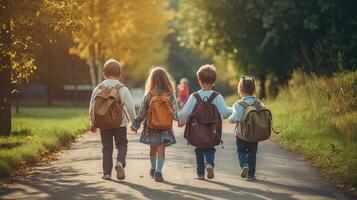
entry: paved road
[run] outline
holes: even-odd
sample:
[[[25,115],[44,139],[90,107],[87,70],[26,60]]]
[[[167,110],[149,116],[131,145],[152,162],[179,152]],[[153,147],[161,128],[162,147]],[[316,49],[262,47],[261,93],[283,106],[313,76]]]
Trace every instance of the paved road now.
[[[248,200],[275,199],[285,199],[289,200],[298,199],[354,199],[348,194],[343,192],[320,177],[317,171],[309,166],[305,161],[295,155],[284,150],[271,141],[263,142],[259,145],[257,167],[257,175],[260,180],[255,182],[248,182],[240,179],[239,174],[238,162],[236,158],[236,152],[235,142],[231,134],[232,127],[226,125],[224,133],[225,149],[217,148],[216,161],[216,178],[211,181],[201,181],[193,179],[195,168],[195,159],[192,147],[187,147],[185,141],[182,137],[183,129],[178,129],[177,134],[178,144],[168,148],[166,163],[164,169],[165,183],[155,183],[149,176],[148,146],[137,143],[139,135],[130,135],[128,158],[126,171],[127,179],[123,181],[105,181],[101,179],[101,147],[99,136],[86,132],[73,147],[61,156],[59,160],[54,162],[51,166],[39,167],[34,174],[21,180],[17,183],[11,186],[9,190],[0,192],[0,199],[128,199],[243,199]]]

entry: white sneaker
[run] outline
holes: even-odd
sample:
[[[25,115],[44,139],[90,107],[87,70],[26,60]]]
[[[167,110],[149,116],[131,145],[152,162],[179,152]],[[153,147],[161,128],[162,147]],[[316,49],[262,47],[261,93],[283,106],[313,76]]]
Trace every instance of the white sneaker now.
[[[195,179],[201,180],[205,180],[205,176],[203,175],[197,175],[196,173]]]
[[[242,178],[246,178],[248,176],[248,172],[249,170],[248,166],[244,166],[241,171],[241,176]]]
[[[214,168],[212,166],[208,164],[206,167],[207,174],[207,178],[209,179],[213,179],[214,177]]]
[[[256,181],[257,180],[256,176],[249,176],[245,179],[248,181]]]
[[[111,175],[103,175],[102,179],[103,178],[105,180],[110,180],[111,179]]]
[[[117,173],[117,179],[121,180],[125,179],[125,174],[123,164],[121,162],[117,162],[116,167],[115,165],[115,169]]]

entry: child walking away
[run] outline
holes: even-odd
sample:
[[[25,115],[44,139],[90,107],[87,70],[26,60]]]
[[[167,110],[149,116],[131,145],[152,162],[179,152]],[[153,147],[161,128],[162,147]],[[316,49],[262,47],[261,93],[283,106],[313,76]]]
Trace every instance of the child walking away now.
[[[188,80],[186,78],[182,78],[180,81],[180,83],[177,88],[178,95],[179,99],[179,104],[181,109],[184,105],[185,105],[189,97],[189,87]]]
[[[146,83],[146,87],[145,88],[146,94],[140,108],[139,113],[131,127],[132,130],[136,132],[140,127],[141,124],[144,120],[144,127],[139,142],[150,145],[150,153],[149,153],[151,165],[150,176],[158,182],[163,182],[163,178],[162,171],[165,159],[165,147],[176,143],[176,139],[175,139],[172,126],[173,120],[178,120],[177,111],[177,103],[175,97],[174,85],[170,75],[164,68],[158,67],[152,69]]]
[[[272,116],[270,111],[266,108],[262,102],[258,100],[253,96],[256,90],[254,78],[252,77],[248,78],[243,75],[238,85],[238,93],[242,99],[234,104],[232,108],[233,112],[231,116],[227,119],[232,123],[237,123],[235,131],[238,159],[240,164],[241,170],[241,177],[249,181],[256,180],[255,172],[256,166],[256,158],[258,143],[260,141],[266,140],[270,137],[272,126]]]
[[[135,107],[130,93],[127,87],[126,87],[119,81],[122,74],[122,68],[119,62],[113,59],[109,59],[105,64],[103,70],[103,75],[105,80],[101,83],[93,90],[90,102],[90,108],[89,106],[91,131],[95,133],[99,127],[101,137],[103,157],[103,179],[111,179],[111,174],[113,166],[113,161],[112,157],[113,151],[113,138],[117,149],[118,149],[117,160],[115,167],[117,174],[117,179],[123,180],[125,177],[124,169],[126,165],[127,143],[128,145],[127,134],[127,127],[128,120],[133,121],[135,117]]]
[[[229,117],[231,113],[231,109],[227,107],[222,95],[212,89],[216,81],[216,68],[212,65],[203,65],[197,72],[197,76],[199,84],[202,89],[196,92],[191,95],[179,115],[180,125],[182,125],[187,122],[185,129],[185,133],[184,137],[187,139],[188,143],[196,147],[195,151],[197,166],[197,179],[201,180],[205,179],[205,170],[207,173],[207,178],[211,179],[214,178],[214,169],[215,165],[214,161],[215,155],[215,146],[216,146],[222,143],[222,120],[221,115],[225,118]]]

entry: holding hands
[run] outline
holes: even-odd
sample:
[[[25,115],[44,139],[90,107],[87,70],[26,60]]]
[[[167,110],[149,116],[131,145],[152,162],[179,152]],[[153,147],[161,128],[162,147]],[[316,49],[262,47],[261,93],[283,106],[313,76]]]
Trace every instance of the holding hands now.
[[[132,126],[130,128],[132,132],[135,132],[133,133],[137,134],[137,131],[138,129]]]
[[[97,134],[97,128],[96,127],[92,127],[91,126],[90,131],[95,134],[96,132]]]
[[[183,127],[185,124],[183,121],[179,120],[178,123],[178,127]]]

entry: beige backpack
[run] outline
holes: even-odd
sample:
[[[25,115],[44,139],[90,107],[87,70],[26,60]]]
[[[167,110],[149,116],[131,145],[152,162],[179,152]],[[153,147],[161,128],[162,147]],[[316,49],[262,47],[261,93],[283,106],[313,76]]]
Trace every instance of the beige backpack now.
[[[95,95],[94,100],[94,105],[91,111],[91,118],[93,126],[100,129],[106,129],[117,128],[121,125],[123,118],[123,112],[126,113],[123,107],[123,104],[120,98],[119,91],[125,85],[121,84],[117,84],[113,87],[107,87],[103,84],[99,84],[99,92]]]
[[[245,110],[244,116],[242,121],[238,122],[240,125],[240,132],[237,136],[242,139],[249,142],[257,142],[266,140],[270,137],[272,128],[272,115],[270,110],[266,107],[257,99],[254,104],[250,105],[242,100],[237,103],[242,106]]]

